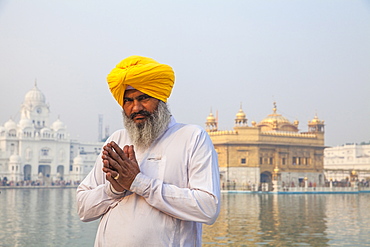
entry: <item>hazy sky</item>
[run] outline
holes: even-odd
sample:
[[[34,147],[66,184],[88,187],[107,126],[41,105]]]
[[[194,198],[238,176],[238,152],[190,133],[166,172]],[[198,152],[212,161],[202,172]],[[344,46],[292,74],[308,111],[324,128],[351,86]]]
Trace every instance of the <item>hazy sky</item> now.
[[[170,109],[178,122],[191,123],[203,126],[211,108],[215,116],[218,111],[219,129],[228,130],[233,129],[235,116],[241,105],[247,116],[249,126],[253,120],[258,122],[272,113],[273,101],[277,102],[277,111],[291,121],[299,120],[300,131],[307,131],[307,122],[316,115],[326,123],[326,145],[333,146],[355,142],[370,141],[370,1],[344,0],[300,0],[281,1],[277,0],[233,1],[148,1],[44,0],[22,1],[18,0],[0,1],[0,126],[11,117],[18,122],[20,116],[19,111],[25,95],[32,88],[36,78],[38,87],[45,95],[51,111],[50,124],[59,117],[67,126],[72,138],[84,141],[96,141],[98,137],[98,114],[104,114],[104,126],[109,125],[110,133],[122,127],[121,109],[111,95],[106,82],[106,76],[115,65],[124,58],[131,55],[147,56],[173,67],[176,74],[176,81],[173,92],[169,100]]]

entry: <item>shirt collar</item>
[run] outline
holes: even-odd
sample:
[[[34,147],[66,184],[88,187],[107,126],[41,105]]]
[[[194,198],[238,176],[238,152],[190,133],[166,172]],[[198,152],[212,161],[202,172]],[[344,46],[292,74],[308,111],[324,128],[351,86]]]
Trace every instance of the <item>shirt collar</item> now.
[[[170,121],[168,125],[168,129],[172,127],[177,123],[174,117],[171,115]]]

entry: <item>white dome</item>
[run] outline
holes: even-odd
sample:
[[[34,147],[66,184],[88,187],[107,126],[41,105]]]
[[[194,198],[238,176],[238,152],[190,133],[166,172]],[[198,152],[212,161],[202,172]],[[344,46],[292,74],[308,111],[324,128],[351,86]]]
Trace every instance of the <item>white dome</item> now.
[[[11,119],[9,119],[4,125],[4,126],[6,130],[17,129],[17,124]]]
[[[45,102],[45,97],[43,93],[38,89],[36,85],[35,84],[34,88],[29,91],[25,96],[24,103],[26,104],[35,105],[44,104]]]
[[[73,164],[76,165],[83,165],[84,161],[82,157],[79,155],[77,156],[73,159]]]
[[[49,128],[45,127],[41,129],[40,133],[42,134],[46,133],[50,133],[51,131]]]
[[[21,157],[19,155],[15,154],[14,154],[10,156],[9,160],[10,162],[8,163],[18,164],[22,162]]]
[[[31,119],[24,118],[20,120],[19,125],[21,129],[29,128],[33,128],[34,126],[34,125]]]
[[[59,119],[58,119],[52,124],[51,128],[55,131],[61,130],[65,130],[66,129],[66,125]]]

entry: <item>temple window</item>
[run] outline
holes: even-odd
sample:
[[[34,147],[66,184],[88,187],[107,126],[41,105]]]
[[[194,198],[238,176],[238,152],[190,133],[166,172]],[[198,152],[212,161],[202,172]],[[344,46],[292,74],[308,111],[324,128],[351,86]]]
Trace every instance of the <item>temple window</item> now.
[[[272,165],[273,163],[273,157],[270,157],[269,160],[269,164]]]

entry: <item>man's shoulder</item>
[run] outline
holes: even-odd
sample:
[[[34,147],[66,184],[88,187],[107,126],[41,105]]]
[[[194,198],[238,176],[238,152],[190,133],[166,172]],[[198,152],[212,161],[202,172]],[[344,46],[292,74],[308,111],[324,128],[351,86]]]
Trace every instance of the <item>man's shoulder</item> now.
[[[199,134],[206,133],[206,132],[201,126],[194,124],[188,124],[180,123],[177,123],[171,127],[176,131],[179,131],[189,133]]]
[[[123,138],[127,136],[127,130],[125,129],[119,129],[115,131],[114,130],[113,134],[111,134],[107,140],[108,141],[116,141]]]
[[[116,136],[121,135],[125,133],[126,133],[126,129],[117,129],[119,130],[115,130],[111,136]]]

